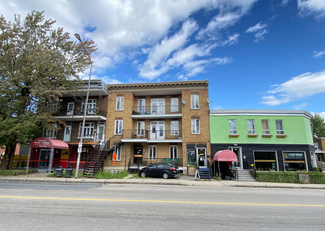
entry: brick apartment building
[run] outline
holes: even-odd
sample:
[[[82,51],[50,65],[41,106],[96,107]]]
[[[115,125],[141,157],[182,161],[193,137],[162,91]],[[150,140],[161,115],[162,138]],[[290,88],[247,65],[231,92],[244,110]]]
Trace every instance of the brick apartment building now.
[[[188,165],[197,163],[203,167],[207,167],[210,157],[210,138],[209,115],[208,84],[208,80],[202,81],[186,81],[151,83],[121,84],[109,84],[107,87],[109,92],[108,99],[108,107],[106,127],[106,139],[110,144],[110,148],[114,149],[117,155],[115,166],[112,165],[112,159],[110,155],[104,162],[104,170],[126,170],[128,168],[143,166],[156,162],[171,163],[180,167],[185,173]]]

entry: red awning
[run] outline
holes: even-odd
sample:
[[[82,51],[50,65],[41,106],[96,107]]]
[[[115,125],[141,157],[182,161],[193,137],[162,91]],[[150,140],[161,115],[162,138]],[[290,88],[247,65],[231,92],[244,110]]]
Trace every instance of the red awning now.
[[[69,147],[67,143],[61,140],[54,139],[42,137],[36,139],[30,144],[30,148],[48,148],[65,149],[69,149]]]
[[[212,164],[216,161],[220,161],[233,162],[231,161],[235,162],[239,162],[238,161],[237,155],[233,152],[229,150],[223,150],[216,152],[212,160],[211,165],[212,167]]]

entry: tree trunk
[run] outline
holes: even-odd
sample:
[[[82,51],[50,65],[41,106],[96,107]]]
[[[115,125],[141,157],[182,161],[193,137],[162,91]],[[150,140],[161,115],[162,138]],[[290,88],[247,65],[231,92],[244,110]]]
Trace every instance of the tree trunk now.
[[[7,145],[6,147],[5,154],[3,158],[2,164],[2,168],[3,170],[7,169],[11,169],[12,168],[13,158],[14,160],[14,155],[16,147],[16,144],[12,144],[14,145]]]

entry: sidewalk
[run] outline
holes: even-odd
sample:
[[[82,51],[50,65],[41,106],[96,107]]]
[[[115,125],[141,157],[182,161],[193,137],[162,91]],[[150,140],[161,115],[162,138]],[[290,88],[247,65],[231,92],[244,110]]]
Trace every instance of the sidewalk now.
[[[325,184],[302,184],[280,183],[261,182],[239,181],[218,181],[214,179],[208,180],[202,180],[198,181],[194,180],[194,177],[186,176],[182,176],[177,179],[173,179],[151,178],[135,178],[113,179],[106,179],[84,178],[80,178],[76,179],[72,178],[58,178],[46,177],[47,173],[37,173],[33,174],[16,176],[0,176],[0,182],[40,182],[63,183],[90,183],[113,184],[141,184],[164,185],[169,185],[192,186],[206,186],[229,187],[240,187],[263,188],[278,188],[301,189],[325,189]]]

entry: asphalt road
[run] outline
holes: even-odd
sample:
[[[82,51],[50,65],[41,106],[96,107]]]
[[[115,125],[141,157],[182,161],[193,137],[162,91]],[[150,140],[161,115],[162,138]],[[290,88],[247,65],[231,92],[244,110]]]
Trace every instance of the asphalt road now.
[[[151,185],[126,185],[72,184],[8,183],[0,182],[0,230],[136,230],[325,230],[325,190],[244,188],[216,187],[167,186]]]

